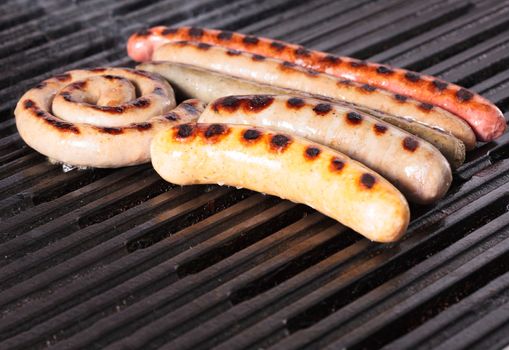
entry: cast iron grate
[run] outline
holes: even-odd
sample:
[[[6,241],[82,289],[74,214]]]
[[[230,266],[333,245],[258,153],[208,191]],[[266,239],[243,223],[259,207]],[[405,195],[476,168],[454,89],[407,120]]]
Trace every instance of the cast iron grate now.
[[[463,84],[493,100],[509,116],[508,0],[467,0],[297,1],[154,0],[21,1],[7,0],[0,5],[0,149],[0,348],[16,349],[53,347],[60,348],[173,348],[178,349],[243,348],[462,349],[497,349],[509,343],[509,185],[509,138],[507,134],[492,144],[479,144],[456,174],[451,192],[435,206],[412,208],[412,222],[404,241],[390,245],[373,244],[306,207],[248,191],[212,186],[179,187],[164,183],[147,165],[117,170],[75,170],[65,173],[25,146],[17,134],[11,112],[22,92],[42,79],[67,69],[108,65],[133,65],[125,55],[124,43],[131,32],[153,25],[195,25],[221,28],[294,41],[310,47],[416,69]]]

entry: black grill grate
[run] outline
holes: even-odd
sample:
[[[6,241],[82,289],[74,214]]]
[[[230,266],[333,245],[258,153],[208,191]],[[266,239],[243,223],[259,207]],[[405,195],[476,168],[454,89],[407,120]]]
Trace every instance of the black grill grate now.
[[[117,170],[75,170],[65,173],[25,146],[16,132],[11,110],[22,92],[42,79],[71,68],[107,65],[133,65],[126,57],[124,46],[129,34],[146,26],[191,24],[235,30],[293,41],[310,47],[421,70],[460,83],[489,97],[509,116],[509,1],[492,0],[372,1],[263,1],[189,0],[184,2],[160,0],[11,1],[0,4],[0,148],[0,257],[0,347],[5,349],[40,348],[52,345],[58,348],[152,348],[161,346],[178,349],[225,348],[274,348],[429,349],[497,349],[509,343],[509,138],[506,134],[496,142],[477,146],[457,173],[450,194],[434,206],[412,208],[413,221],[403,242],[390,245],[373,244],[306,207],[248,191],[213,186],[177,187],[165,183],[147,165]]]

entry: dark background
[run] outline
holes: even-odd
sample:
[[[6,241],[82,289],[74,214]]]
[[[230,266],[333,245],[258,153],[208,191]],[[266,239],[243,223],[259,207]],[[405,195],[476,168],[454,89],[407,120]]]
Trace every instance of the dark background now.
[[[130,33],[153,25],[192,25],[234,30],[295,42],[307,47],[422,71],[463,85],[494,101],[508,117],[509,99],[509,1],[424,0],[346,1],[249,1],[199,0],[177,1],[108,0],[1,1],[0,13],[0,349],[42,348],[52,344],[55,348],[152,348],[163,346],[176,349],[223,348],[286,348],[419,349],[497,349],[509,342],[509,184],[509,138],[507,133],[495,143],[479,144],[456,174],[450,193],[433,207],[412,207],[413,220],[403,242],[391,245],[373,244],[306,207],[243,190],[213,186],[175,187],[162,181],[147,165],[115,170],[76,170],[65,172],[25,146],[16,133],[12,111],[17,100],[25,90],[51,75],[75,68],[111,65],[134,66],[125,53],[125,43]]]

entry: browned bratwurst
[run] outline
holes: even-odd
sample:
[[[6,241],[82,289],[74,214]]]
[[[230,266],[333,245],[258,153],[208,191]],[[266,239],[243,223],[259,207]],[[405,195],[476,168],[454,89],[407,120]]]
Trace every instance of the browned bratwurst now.
[[[221,124],[182,124],[157,134],[151,145],[152,163],[156,171],[167,181],[181,185],[217,183],[246,188],[277,196],[308,205],[348,226],[370,239],[379,242],[391,242],[401,237],[407,228],[409,217],[409,206],[402,194],[386,180],[372,170],[340,153],[329,148],[301,138],[248,126]]]
[[[218,99],[209,104],[199,119],[199,123],[218,123],[254,125],[292,134],[329,146],[364,164],[389,180],[410,200],[422,204],[432,203],[445,195],[452,181],[451,170],[447,161],[437,149],[428,143],[392,125],[346,107],[318,100],[287,96],[253,95],[251,96],[230,96]]]
[[[466,148],[471,150],[475,145],[475,136],[471,129],[465,121],[438,107],[429,108],[421,103],[409,98],[402,99],[399,95],[372,86],[338,78],[329,75],[277,60],[268,58],[260,58],[255,55],[238,51],[233,52],[223,47],[199,44],[190,42],[172,42],[159,47],[153,56],[156,61],[163,61],[173,63],[191,63],[195,66],[224,74],[281,88],[296,90],[304,93],[323,96],[341,101],[353,103],[363,107],[406,118],[413,119],[428,125],[448,131],[465,143]]]
[[[156,133],[174,124],[196,120],[205,106],[198,100],[186,101],[173,110],[175,102],[172,88],[165,80],[149,73],[125,68],[98,68],[89,70],[74,70],[46,80],[26,92],[18,102],[15,112],[17,129],[25,142],[34,149],[54,160],[68,164],[85,167],[118,167],[139,164],[149,161],[149,143]],[[141,96],[136,98],[136,89],[140,90]]]
[[[481,141],[490,141],[502,135],[506,128],[506,122],[500,110],[488,100],[473,92],[454,84],[446,82],[437,78],[412,72],[407,70],[359,60],[347,57],[341,57],[322,52],[310,50],[300,46],[280,41],[238,33],[203,28],[185,27],[171,28],[160,26],[142,32],[133,34],[129,39],[127,49],[130,56],[137,61],[147,61],[153,59],[153,54],[159,46],[172,41],[194,41],[205,45],[210,44],[223,46],[230,49],[246,51],[255,54],[259,57],[272,57],[336,76],[379,88],[385,88],[403,97],[410,97],[428,105],[435,105],[444,109],[467,121]]]

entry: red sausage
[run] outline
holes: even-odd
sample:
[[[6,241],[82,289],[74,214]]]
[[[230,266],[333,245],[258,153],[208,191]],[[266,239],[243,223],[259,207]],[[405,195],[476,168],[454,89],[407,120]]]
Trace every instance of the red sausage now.
[[[506,123],[502,113],[496,106],[483,97],[457,85],[440,80],[431,76],[423,75],[402,69],[389,67],[384,65],[362,61],[352,58],[334,56],[323,52],[308,50],[300,46],[270,39],[219,30],[190,27],[167,28],[163,26],[159,26],[140,33],[133,34],[128,41],[128,55],[136,61],[144,61],[151,60],[152,54],[156,48],[167,42],[184,40],[217,45],[292,62],[325,73],[386,89],[395,93],[411,97],[419,101],[438,106],[452,113],[468,122],[476,134],[478,141],[491,141],[502,135],[506,128]]]

